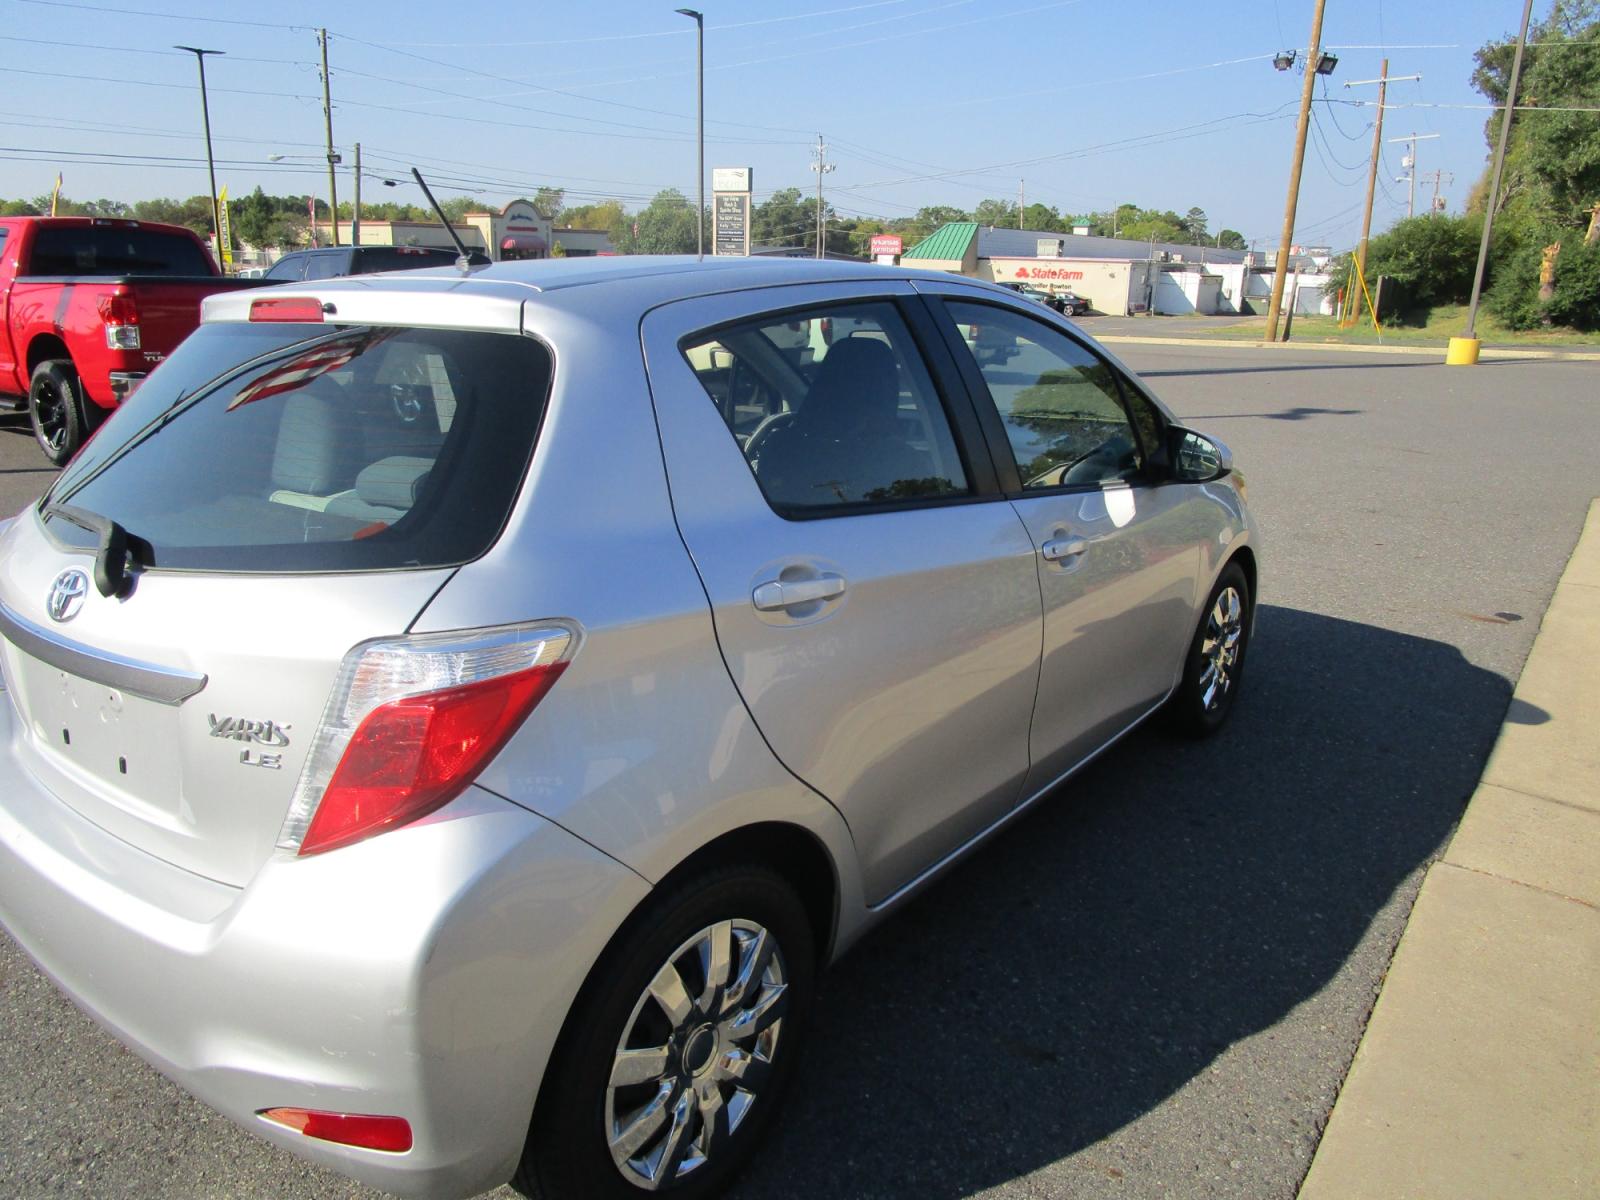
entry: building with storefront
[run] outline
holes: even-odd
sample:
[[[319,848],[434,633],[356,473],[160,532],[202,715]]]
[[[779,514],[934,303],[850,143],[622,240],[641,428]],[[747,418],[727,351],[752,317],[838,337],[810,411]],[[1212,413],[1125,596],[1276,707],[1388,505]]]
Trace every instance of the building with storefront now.
[[[975,222],[950,222],[900,256],[904,265],[939,270],[1006,284],[1022,284],[1048,291],[1071,291],[1089,302],[1094,312],[1117,315],[1143,312],[1170,313],[1238,312],[1246,275],[1253,269],[1247,252],[1210,247],[981,226]]]

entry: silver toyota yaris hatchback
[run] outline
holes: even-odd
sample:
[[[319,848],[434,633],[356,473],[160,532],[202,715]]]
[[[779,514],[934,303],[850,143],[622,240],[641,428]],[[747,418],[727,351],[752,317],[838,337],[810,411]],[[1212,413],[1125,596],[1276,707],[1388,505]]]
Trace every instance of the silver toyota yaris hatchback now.
[[[1129,372],[1064,320],[1000,288],[959,278],[861,264],[638,259],[526,264],[348,279],[211,297],[201,326],[84,448],[42,501],[0,531],[0,921],[69,995],[156,1067],[233,1120],[300,1155],[405,1196],[463,1196],[507,1180],[548,1198],[714,1195],[751,1155],[796,1066],[818,970],[922,885],[1159,708],[1192,733],[1215,731],[1234,702],[1253,623],[1258,538],[1226,449],[1174,420]]]

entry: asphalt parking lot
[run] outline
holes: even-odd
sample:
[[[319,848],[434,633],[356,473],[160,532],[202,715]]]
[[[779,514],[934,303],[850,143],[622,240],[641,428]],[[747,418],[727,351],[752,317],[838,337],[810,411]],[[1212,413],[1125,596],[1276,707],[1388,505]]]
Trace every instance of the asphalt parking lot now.
[[[1475,784],[1546,604],[1600,482],[1600,366],[1579,363],[1495,362],[1464,371],[1414,357],[1128,345],[1114,347],[1188,421],[1231,445],[1265,535],[1262,605],[1244,697],[1225,735],[1202,745],[1176,743],[1157,731],[1138,732],[859,946],[827,979],[787,1120],[735,1194],[740,1197],[1240,1197],[1291,1200],[1308,1165],[1427,862],[1440,851]],[[18,1197],[280,1198],[373,1196],[257,1141],[168,1084],[59,997],[8,940],[0,937],[0,1194]],[[13,512],[51,478],[29,437],[0,428],[0,511]]]

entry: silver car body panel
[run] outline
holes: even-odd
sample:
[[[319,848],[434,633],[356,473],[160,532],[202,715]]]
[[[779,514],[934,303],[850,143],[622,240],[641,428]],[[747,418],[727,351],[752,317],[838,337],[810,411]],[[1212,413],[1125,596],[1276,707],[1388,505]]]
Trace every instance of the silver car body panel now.
[[[340,321],[520,332],[543,340],[555,358],[554,386],[527,479],[498,542],[461,569],[287,577],[145,571],[125,601],[89,594],[73,621],[53,627],[43,607],[53,578],[88,557],[50,541],[33,512],[0,526],[0,601],[18,620],[88,654],[206,678],[205,688],[174,705],[122,694],[0,638],[0,920],[60,985],[110,1030],[207,1103],[291,1151],[402,1195],[470,1195],[510,1176],[552,1047],[594,962],[654,884],[724,834],[773,823],[805,832],[833,864],[835,953],[1045,791],[1029,726],[1050,737],[1034,714],[1046,620],[1029,518],[1001,498],[856,518],[787,523],[767,509],[737,447],[676,347],[678,337],[708,324],[828,297],[907,295],[947,278],[862,264],[616,258],[435,270],[294,284],[207,299],[205,321],[246,321],[256,298],[314,296]],[[547,619],[579,622],[583,647],[551,692],[470,789],[432,816],[351,846],[302,858],[272,845],[342,654],[369,638]],[[840,567],[849,589],[831,617],[794,629],[758,619],[750,594],[771,567],[799,561]],[[405,1116],[417,1141],[405,1155],[362,1150],[306,1138],[253,1115],[274,1104]],[[1223,519],[1201,531],[1188,618],[1227,557],[1257,534],[1227,480],[1194,488]],[[250,770],[207,718],[237,717],[289,726],[280,770]],[[1108,583],[1101,608],[1059,604],[1064,622],[1114,618],[1113,599],[1176,604],[1156,583]],[[1071,639],[1045,658],[1045,671],[1072,671]],[[799,668],[828,675],[801,687]]]
[[[685,338],[752,312],[750,297],[733,295],[683,301],[651,311],[641,326],[677,520],[710,598],[723,656],[762,733],[786,766],[842,810],[853,831],[869,900],[877,902],[1016,804],[1028,766],[1026,732],[1037,683],[1041,611],[1031,543],[1004,499],[798,521],[783,519],[768,506],[734,438],[679,347]],[[756,610],[752,593],[772,580],[828,575],[843,579],[844,592],[801,620]],[[914,295],[903,280],[786,288],[782,306]]]

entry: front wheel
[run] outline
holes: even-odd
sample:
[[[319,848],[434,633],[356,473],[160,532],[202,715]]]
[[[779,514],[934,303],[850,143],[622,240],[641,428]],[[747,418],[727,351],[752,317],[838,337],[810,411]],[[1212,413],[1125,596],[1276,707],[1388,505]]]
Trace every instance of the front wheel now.
[[[1168,712],[1172,724],[1179,732],[1196,737],[1208,737],[1224,725],[1238,694],[1252,626],[1252,599],[1245,573],[1237,563],[1230,563],[1223,569],[1208,598],[1186,660],[1182,681],[1169,703]]]
[[[52,465],[61,466],[70,460],[89,431],[81,381],[69,360],[48,360],[39,364],[31,375],[28,402],[29,415],[36,441]]]
[[[771,871],[754,866],[722,869],[687,881],[652,903],[600,960],[578,1001],[545,1080],[514,1186],[539,1200],[637,1200],[644,1191],[700,1200],[718,1194],[751,1159],[795,1068],[813,986],[814,940],[804,909],[791,887]]]

